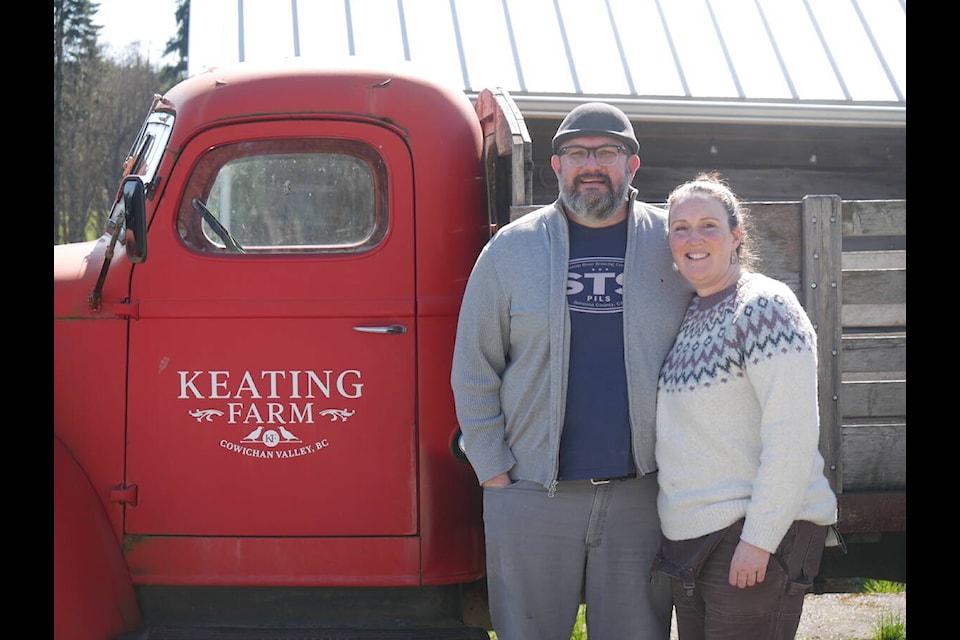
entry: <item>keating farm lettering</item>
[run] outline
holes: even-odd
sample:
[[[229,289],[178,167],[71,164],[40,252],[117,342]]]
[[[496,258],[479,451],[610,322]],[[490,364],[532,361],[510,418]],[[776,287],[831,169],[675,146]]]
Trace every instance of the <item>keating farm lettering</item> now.
[[[347,422],[356,412],[348,408],[318,406],[318,401],[359,400],[363,394],[362,373],[354,368],[337,372],[330,370],[278,370],[244,371],[238,375],[226,370],[177,371],[180,388],[176,399],[214,401],[213,406],[199,407],[193,406],[186,412],[197,422],[233,425],[250,425],[232,438],[221,438],[219,444],[223,449],[255,458],[286,459],[318,452],[332,445],[329,438],[314,440],[314,433],[307,437],[315,443],[304,445],[298,425],[313,425],[319,418],[326,422]],[[293,445],[288,449],[272,450],[281,445]]]

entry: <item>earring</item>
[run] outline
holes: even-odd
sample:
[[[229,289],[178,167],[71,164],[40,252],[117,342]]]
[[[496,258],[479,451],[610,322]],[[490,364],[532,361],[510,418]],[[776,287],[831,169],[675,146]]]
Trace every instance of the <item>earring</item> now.
[[[736,264],[738,260],[738,256],[736,252],[735,251],[731,253],[730,258],[730,264]]]
[[[673,261],[672,264],[672,270],[677,271],[679,271],[679,268],[675,261]]]

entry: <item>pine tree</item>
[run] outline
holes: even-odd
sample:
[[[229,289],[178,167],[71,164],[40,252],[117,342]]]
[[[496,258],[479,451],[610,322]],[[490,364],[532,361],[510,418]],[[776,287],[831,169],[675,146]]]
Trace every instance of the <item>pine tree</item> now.
[[[179,59],[175,64],[169,65],[160,70],[158,76],[164,88],[169,88],[186,77],[188,65],[188,45],[190,0],[178,0],[176,13],[177,27],[176,35],[167,42],[164,55],[177,54]]]
[[[92,22],[100,3],[89,0],[54,0],[54,244],[75,235],[74,225],[77,221],[66,214],[73,199],[65,184],[65,170],[66,158],[77,142],[74,135],[88,115],[89,103],[82,98],[87,95],[101,61],[97,41],[100,27]]]

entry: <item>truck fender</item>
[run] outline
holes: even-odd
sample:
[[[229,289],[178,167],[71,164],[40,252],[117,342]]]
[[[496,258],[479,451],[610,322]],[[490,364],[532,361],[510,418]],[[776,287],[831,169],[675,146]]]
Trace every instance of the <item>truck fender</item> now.
[[[131,579],[121,548],[104,509],[89,479],[77,461],[62,442],[55,435],[54,468],[54,640],[103,640],[140,627],[141,617]]]

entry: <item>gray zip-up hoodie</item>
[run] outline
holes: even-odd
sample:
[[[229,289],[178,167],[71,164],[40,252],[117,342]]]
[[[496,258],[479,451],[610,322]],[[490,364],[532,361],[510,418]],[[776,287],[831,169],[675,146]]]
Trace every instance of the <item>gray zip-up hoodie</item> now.
[[[558,201],[505,225],[488,243],[479,256],[468,281],[460,311],[451,378],[459,424],[463,433],[466,454],[480,483],[506,471],[512,479],[536,481],[551,489],[556,487],[560,441],[566,403],[570,326],[566,295],[569,255],[568,223]],[[630,188],[630,214],[625,261],[623,315],[626,368],[634,459],[639,474],[655,472],[656,395],[659,372],[694,290],[673,268],[666,233],[666,212],[636,200],[636,189]]]

